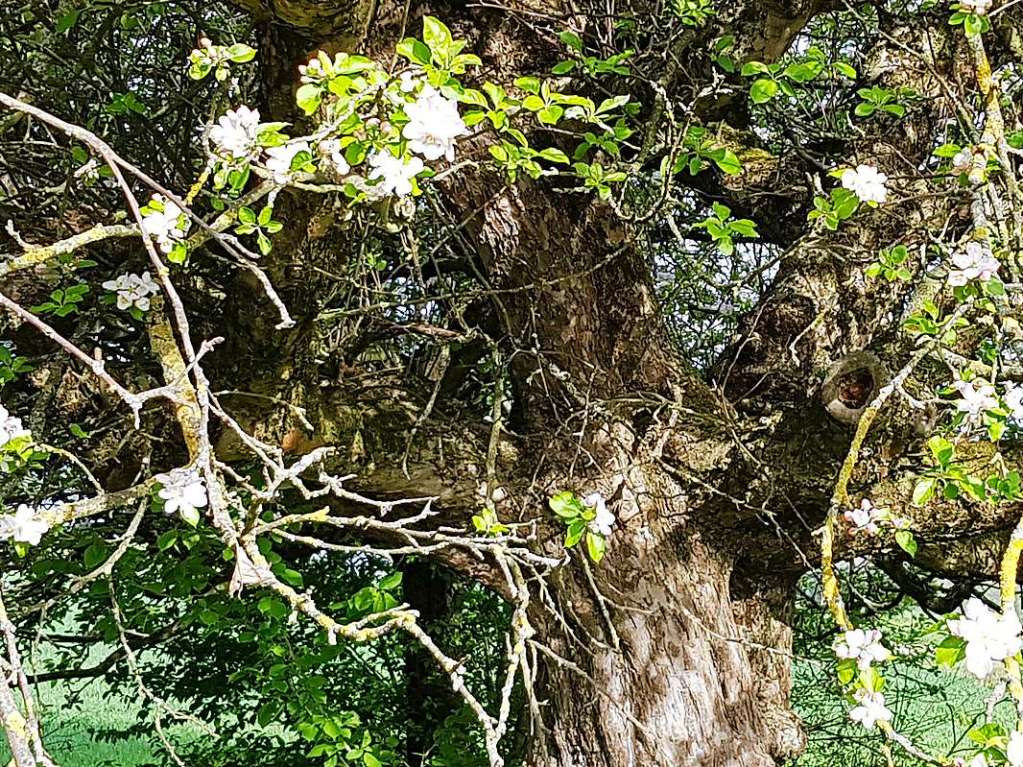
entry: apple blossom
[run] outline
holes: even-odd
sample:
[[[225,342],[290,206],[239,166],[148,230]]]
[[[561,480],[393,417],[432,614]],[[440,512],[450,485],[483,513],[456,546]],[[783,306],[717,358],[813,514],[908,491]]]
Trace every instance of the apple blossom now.
[[[152,278],[149,272],[145,271],[140,275],[132,273],[127,273],[120,276],[115,280],[109,280],[102,283],[102,287],[116,294],[116,304],[118,309],[129,310],[134,307],[144,312],[150,308],[149,296],[159,293],[159,286]]]
[[[350,172],[350,166],[346,159],[340,143],[337,139],[329,139],[319,143],[317,147],[318,151],[332,167],[332,170],[339,176],[343,176]]]
[[[152,197],[142,220],[142,230],[154,239],[162,252],[168,253],[173,249],[174,241],[184,237],[188,229],[188,224],[181,209],[174,202],[167,200],[163,195],[157,194]]]
[[[1015,612],[1011,611],[1005,614],[999,614],[993,611],[977,598],[971,598],[963,605],[963,617],[948,621],[948,628],[952,634],[966,641],[965,655],[966,669],[980,679],[986,678],[992,671],[996,662],[1000,662],[1016,654],[1023,646],[1023,640],[1020,635],[1023,629]]]
[[[843,515],[852,528],[851,532],[865,532],[870,535],[874,535],[879,531],[878,522],[887,518],[888,511],[874,507],[870,499],[863,499],[858,508],[846,510]]]
[[[861,202],[880,204],[887,200],[886,174],[880,172],[873,166],[861,164],[854,169],[847,169],[842,174],[841,180],[842,186],[854,193]]]
[[[1023,733],[1014,730],[1010,735],[1005,753],[1010,767],[1023,767]]]
[[[960,0],[960,6],[961,10],[978,15],[986,15],[989,11],[992,4],[992,0]]]
[[[948,279],[949,284],[955,286],[962,286],[974,279],[987,281],[995,277],[1000,267],[999,263],[984,245],[976,241],[972,241],[966,245],[964,252],[958,253],[951,258],[956,269],[950,271]]]
[[[27,436],[31,435],[30,431],[24,428],[20,419],[11,415],[7,409],[0,405],[0,447],[19,437]]]
[[[601,535],[606,538],[610,536],[613,531],[612,529],[616,521],[614,514],[607,509],[606,502],[600,493],[595,492],[586,496],[582,501],[596,512],[596,516],[589,524],[589,529],[592,533]]]
[[[271,147],[266,150],[265,167],[272,172],[274,181],[279,184],[286,184],[290,176],[294,158],[301,152],[310,152],[310,145],[304,141],[296,141],[281,146]]]
[[[39,545],[42,536],[50,529],[49,523],[40,517],[35,510],[24,504],[20,504],[14,513],[0,517],[0,539],[12,539],[17,542],[33,545]]]
[[[957,410],[965,414],[965,422],[975,425],[980,425],[983,414],[987,411],[997,408],[999,404],[994,386],[980,379],[968,382],[960,380],[954,382],[953,387],[960,393],[961,397],[956,403]]]
[[[164,513],[169,514],[177,513],[183,518],[187,519],[192,516],[197,516],[196,510],[207,506],[208,500],[206,488],[199,474],[193,470],[175,470],[168,474],[156,475],[156,479],[162,486],[158,496],[164,501]]]
[[[881,643],[882,635],[881,631],[874,629],[865,631],[861,629],[855,629],[844,632],[834,643],[834,650],[838,658],[856,660],[858,668],[862,671],[866,671],[873,662],[882,662],[888,660],[891,654]]]
[[[893,713],[885,706],[885,696],[880,692],[874,692],[864,689],[858,689],[853,697],[858,704],[850,710],[849,715],[852,721],[859,723],[866,729],[873,729],[879,721],[890,721]]]
[[[420,154],[428,160],[436,160],[443,156],[449,161],[454,161],[454,139],[469,132],[458,112],[457,102],[445,97],[429,85],[425,85],[415,101],[405,106],[405,110],[410,122],[403,127],[402,136],[408,140],[409,150]]]
[[[1006,387],[1005,393],[1003,397],[1003,401],[1010,414],[1011,419],[1023,422],[1023,385],[1019,384],[1013,384]]]
[[[210,130],[209,134],[210,140],[217,146],[217,154],[235,160],[241,160],[250,156],[255,151],[260,118],[259,112],[242,105],[236,109],[227,111]]]
[[[402,198],[412,192],[412,179],[424,169],[423,161],[416,157],[411,157],[406,160],[396,157],[387,150],[377,150],[369,156],[369,164],[372,169],[370,179],[381,179],[373,188],[375,196],[386,196],[391,193]]]

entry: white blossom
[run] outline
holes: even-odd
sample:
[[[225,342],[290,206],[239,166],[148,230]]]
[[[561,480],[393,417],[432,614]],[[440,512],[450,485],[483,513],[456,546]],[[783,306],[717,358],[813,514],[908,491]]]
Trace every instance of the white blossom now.
[[[206,488],[201,478],[195,470],[174,470],[168,474],[157,475],[155,479],[162,485],[159,496],[164,502],[164,511],[168,514],[177,513],[184,517],[207,505],[208,501]]]
[[[167,253],[171,251],[174,245],[174,241],[183,238],[187,232],[188,226],[187,220],[183,221],[183,211],[173,202],[166,199],[163,195],[158,194],[153,196],[149,206],[151,210],[142,217],[142,230],[156,241],[162,252]]]
[[[39,545],[42,536],[50,529],[49,523],[40,517],[34,509],[24,504],[20,504],[14,514],[10,514],[0,517],[0,539],[12,539],[17,542],[33,545]]]
[[[977,598],[970,598],[963,607],[963,618],[948,620],[948,628],[952,634],[966,641],[965,656],[965,664],[968,671],[981,679],[986,678],[993,670],[994,664],[1014,655],[1023,647],[1023,640],[1020,635],[1023,629],[1015,612],[1011,611],[1005,614],[1000,614],[991,610]]]
[[[838,658],[856,660],[858,668],[863,671],[867,670],[873,662],[884,662],[890,658],[890,651],[881,644],[882,634],[878,629],[872,629],[865,631],[861,629],[854,629],[845,632],[834,644],[834,650]]]
[[[308,143],[304,141],[298,141],[279,146],[268,148],[266,152],[267,158],[265,162],[266,168],[272,172],[274,181],[279,184],[286,184],[291,174],[292,162],[299,152],[309,152],[310,148]]]
[[[24,428],[20,419],[11,415],[7,409],[0,405],[0,448],[18,437],[30,436],[30,431]]]
[[[958,253],[951,258],[956,269],[949,272],[948,283],[954,286],[962,286],[974,279],[987,281],[995,277],[1000,267],[999,263],[985,246],[976,241],[972,241],[966,245],[964,252]]]
[[[209,134],[210,140],[217,146],[217,153],[228,158],[238,160],[244,159],[250,156],[256,147],[256,142],[260,121],[259,112],[242,105],[236,109],[227,111],[210,130]]]
[[[976,754],[973,759],[969,762],[968,767],[988,767],[988,763],[984,754]]]
[[[852,721],[859,723],[866,729],[873,729],[878,721],[890,721],[893,713],[885,706],[885,696],[880,692],[872,692],[861,688],[854,695],[857,705],[851,709],[849,715]]]
[[[301,76],[299,80],[303,83],[315,83],[320,81],[323,77],[325,73],[322,64],[317,54],[306,65],[299,65],[298,69]]]
[[[102,287],[116,294],[116,306],[122,310],[130,310],[133,306],[142,311],[147,311],[150,307],[150,296],[159,293],[159,287],[147,270],[140,275],[132,273],[121,274],[116,280],[110,280],[102,283]]]
[[[414,91],[421,81],[421,78],[416,76],[411,70],[406,70],[401,73],[399,81],[399,87],[401,91],[408,93]]]
[[[869,499],[863,499],[859,507],[845,511],[843,517],[854,528],[854,532],[864,532],[870,535],[874,535],[879,531],[878,522],[887,518],[887,510],[876,508]]]
[[[989,11],[992,4],[992,0],[960,0],[960,7],[963,11],[980,15],[986,15]]]
[[[467,129],[458,112],[457,102],[442,95],[430,85],[425,85],[414,103],[406,105],[404,110],[410,121],[403,128],[402,135],[409,141],[408,146],[411,151],[420,154],[428,160],[436,160],[443,156],[449,161],[454,161],[454,138],[468,133]]]
[[[412,179],[425,168],[422,160],[416,157],[411,157],[406,160],[396,157],[387,150],[378,150],[369,156],[369,164],[372,169],[370,179],[380,179],[379,183],[373,188],[375,196],[386,196],[390,194],[402,197],[412,193]]]
[[[1023,734],[1018,731],[1013,731],[1010,735],[1007,746],[1006,755],[1008,763],[1012,767],[1023,767]]]
[[[952,169],[960,173],[967,173],[973,168],[974,162],[974,157],[972,147],[964,147],[952,157]]]
[[[339,176],[343,176],[350,172],[350,166],[346,159],[339,140],[335,139],[330,139],[319,143],[317,148],[320,153],[329,163],[332,167],[333,171]]]
[[[589,524],[589,529],[592,533],[601,535],[606,538],[612,534],[612,529],[616,521],[615,515],[608,509],[605,501],[600,493],[595,492],[586,496],[583,500],[586,506],[592,508],[596,512],[596,516]]]
[[[1006,391],[1003,397],[1003,402],[1010,413],[1010,417],[1015,420],[1023,422],[1023,385],[1019,384],[1014,384],[1007,386]]]
[[[882,204],[887,200],[886,174],[879,172],[875,166],[860,164],[854,169],[848,169],[843,172],[841,179],[842,186],[854,193],[861,202]]]
[[[969,382],[957,379],[952,386],[960,393],[961,397],[956,403],[957,410],[965,414],[965,422],[974,425],[981,425],[982,417],[985,412],[997,408],[999,403],[994,386],[980,379],[975,379]]]

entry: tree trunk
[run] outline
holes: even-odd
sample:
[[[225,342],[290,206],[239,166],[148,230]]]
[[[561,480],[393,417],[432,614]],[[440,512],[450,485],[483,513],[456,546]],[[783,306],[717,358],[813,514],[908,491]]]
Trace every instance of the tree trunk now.
[[[552,664],[545,691],[549,696],[546,739],[539,739],[528,763],[534,767],[623,767],[627,765],[699,765],[703,767],[765,767],[780,759],[798,754],[803,742],[796,718],[785,710],[789,687],[787,657],[769,666],[754,655],[769,655],[769,651],[750,652],[746,620],[762,613],[762,604],[729,601],[730,563],[699,541],[687,543],[680,559],[676,557],[670,536],[660,535],[620,547],[629,551],[613,553],[601,564],[617,570],[617,579],[631,588],[628,597],[632,610],[612,612],[620,651],[607,631],[604,644],[592,643],[585,667],[593,682],[563,665]],[[590,602],[581,599],[572,603],[580,620],[599,622],[602,616],[590,613]],[[768,647],[785,654],[791,637],[787,631],[777,631]],[[558,655],[580,658],[566,639],[556,644]]]

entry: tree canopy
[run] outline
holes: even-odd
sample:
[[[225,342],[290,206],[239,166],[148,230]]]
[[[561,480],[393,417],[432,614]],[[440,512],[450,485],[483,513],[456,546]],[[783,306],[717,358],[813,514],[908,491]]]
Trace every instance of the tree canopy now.
[[[884,763],[1023,767],[1023,632],[1018,615],[1023,424],[1023,192],[1023,4],[1015,0],[639,0],[562,4],[553,0],[427,4],[306,0],[14,0],[0,8],[0,540],[1,721],[14,767],[59,764],[46,701],[54,688],[74,698],[93,679],[139,706],[130,735],[151,738],[164,764],[612,767],[632,765],[763,767],[801,758],[808,734],[797,713],[826,696],[842,713],[838,754],[866,742]],[[908,715],[898,696],[946,700],[930,729]]]

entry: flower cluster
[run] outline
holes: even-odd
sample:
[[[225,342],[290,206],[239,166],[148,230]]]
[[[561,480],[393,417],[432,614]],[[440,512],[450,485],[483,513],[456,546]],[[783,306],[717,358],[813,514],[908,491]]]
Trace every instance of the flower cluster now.
[[[27,436],[31,436],[30,431],[24,428],[20,419],[11,415],[7,409],[0,405],[0,448],[17,438]]]
[[[319,152],[334,173],[338,176],[345,176],[351,169],[343,151],[340,141],[336,139],[331,139],[320,142],[317,146]]]
[[[25,504],[20,504],[14,514],[7,514],[0,517],[0,540],[6,540],[10,539],[16,542],[31,545],[39,545],[42,536],[50,529],[50,524],[33,509]]]
[[[411,151],[420,154],[428,160],[435,160],[443,157],[449,161],[454,161],[454,142],[457,137],[467,134],[467,128],[458,111],[457,103],[453,100],[445,97],[429,85],[424,85],[420,93],[414,102],[405,106],[404,110],[409,119],[402,132],[403,137],[409,141],[408,146]]]
[[[216,45],[207,37],[202,37],[199,41],[197,48],[191,51],[189,58],[190,65],[189,76],[193,79],[202,81],[211,71],[215,73],[215,79],[221,82],[226,81],[230,74],[229,63],[245,63],[252,60],[255,56],[255,50],[249,46],[241,43],[226,46]]]
[[[248,160],[258,149],[257,140],[260,124],[260,113],[243,105],[236,109],[227,111],[209,131],[209,137],[215,146],[217,155],[232,161]]]
[[[1019,422],[1023,422],[1023,385],[1017,384],[1012,384],[1007,386],[1003,398],[1003,402],[1009,413],[1009,417]]]
[[[586,505],[594,510],[596,515],[594,519],[589,522],[589,529],[592,533],[601,535],[606,538],[612,534],[616,519],[614,514],[608,509],[605,501],[600,493],[595,492],[586,496],[583,500]]]
[[[959,393],[961,398],[955,403],[958,411],[964,414],[964,422],[970,425],[977,426],[981,425],[985,413],[998,407],[999,403],[994,386],[981,379],[975,379],[971,381],[956,380],[952,385]]]
[[[851,533],[863,532],[869,535],[876,535],[879,531],[879,523],[889,519],[889,511],[875,507],[871,501],[865,497],[858,508],[846,510],[843,515],[850,528]]]
[[[978,279],[985,282],[996,277],[1000,264],[987,247],[976,241],[972,241],[966,245],[965,250],[953,256],[952,261],[956,268],[950,271],[948,279],[949,284],[953,286],[964,286],[974,279]]]
[[[992,0],[960,0],[959,6],[962,11],[979,15],[986,15],[989,11],[992,4]]]
[[[885,697],[882,692],[876,692],[861,688],[856,691],[853,696],[856,704],[849,712],[850,718],[867,729],[873,729],[879,721],[889,722],[892,718],[892,712],[887,708]]]
[[[854,169],[847,169],[842,173],[841,182],[843,187],[853,192],[861,202],[877,205],[885,202],[887,198],[887,175],[878,171],[875,167],[869,165],[861,164]]]
[[[965,641],[965,661],[967,670],[982,680],[991,674],[995,664],[1015,655],[1023,646],[1023,628],[1014,610],[1002,615],[991,610],[977,598],[971,598],[963,605],[963,617],[947,621],[951,633]]]
[[[162,252],[170,253],[178,241],[186,235],[189,225],[183,211],[173,202],[166,199],[163,195],[158,194],[153,196],[149,203],[142,210],[142,230],[154,239]]]
[[[164,505],[164,512],[169,515],[177,513],[182,519],[191,524],[197,524],[199,517],[198,509],[206,507],[208,503],[207,491],[204,482],[195,469],[178,469],[169,473],[157,475],[156,479],[162,486],[158,494]]]
[[[370,174],[370,180],[377,182],[369,188],[371,196],[380,198],[390,195],[401,197],[409,195],[413,189],[412,180],[425,168],[422,160],[417,157],[402,158],[394,156],[390,151],[385,149],[376,151],[369,156]]]
[[[152,278],[149,272],[145,271],[140,275],[132,273],[128,273],[121,275],[114,280],[110,280],[101,284],[103,288],[116,294],[116,304],[118,309],[125,310],[137,309],[142,312],[148,311],[150,307],[150,296],[159,293],[159,286]]]
[[[310,147],[307,141],[294,141],[278,146],[271,147],[266,150],[265,166],[272,174],[274,182],[282,185],[287,183],[291,175],[293,162],[300,152],[310,152]]]
[[[836,640],[833,648],[836,656],[842,659],[855,660],[859,669],[864,672],[875,662],[884,662],[891,657],[890,651],[881,644],[882,635],[881,631],[874,629],[865,631],[861,629],[853,629],[846,632]]]

